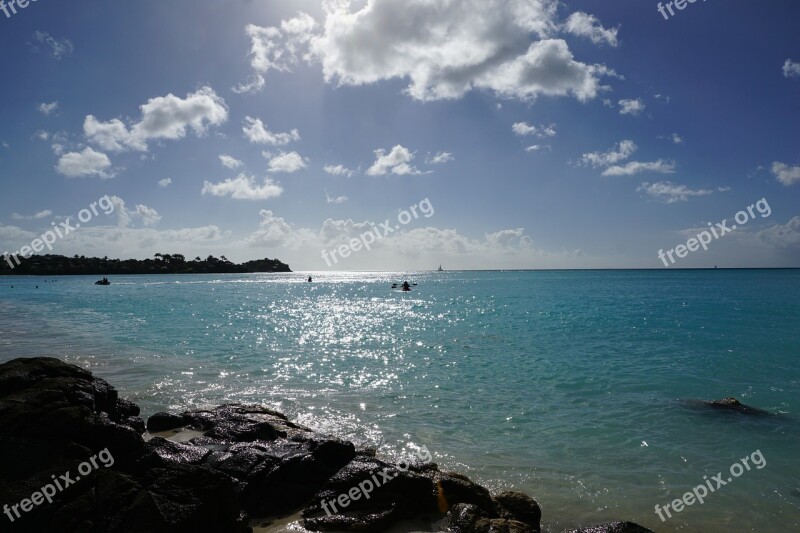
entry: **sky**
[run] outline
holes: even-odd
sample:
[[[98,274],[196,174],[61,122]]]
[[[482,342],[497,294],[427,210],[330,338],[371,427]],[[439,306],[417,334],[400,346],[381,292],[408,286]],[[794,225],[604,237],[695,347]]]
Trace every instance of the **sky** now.
[[[800,267],[800,4],[795,0],[679,0],[660,2],[648,0],[363,0],[359,1],[253,0],[21,1],[0,4],[0,254],[47,253],[141,259],[160,253],[225,256],[234,261],[276,257],[300,271],[470,269]]]

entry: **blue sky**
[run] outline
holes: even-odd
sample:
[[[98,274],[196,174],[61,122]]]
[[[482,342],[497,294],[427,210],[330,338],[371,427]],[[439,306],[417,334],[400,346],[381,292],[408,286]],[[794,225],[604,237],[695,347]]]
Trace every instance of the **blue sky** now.
[[[6,16],[0,7],[0,66],[0,253],[18,251],[46,231],[108,195],[115,211],[97,215],[53,244],[53,253],[145,258],[157,252],[226,256],[234,261],[276,256],[298,270],[473,268],[665,268],[658,250],[671,250],[708,228],[765,199],[746,222],[702,248],[679,256],[671,267],[800,267],[800,38],[796,30],[800,7],[794,0],[689,2],[666,20],[651,0],[582,1],[518,0],[379,0],[344,2],[257,0],[142,0],[129,3],[39,0]],[[401,228],[329,266],[320,254],[347,244],[386,220]],[[434,212],[398,225],[397,214],[427,199]]]

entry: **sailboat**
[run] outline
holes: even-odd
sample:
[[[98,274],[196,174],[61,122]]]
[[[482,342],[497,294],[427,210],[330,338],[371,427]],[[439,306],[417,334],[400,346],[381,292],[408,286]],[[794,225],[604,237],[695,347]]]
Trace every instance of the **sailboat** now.
[[[443,268],[442,268],[441,264],[440,264],[437,270],[439,272],[443,272]]]

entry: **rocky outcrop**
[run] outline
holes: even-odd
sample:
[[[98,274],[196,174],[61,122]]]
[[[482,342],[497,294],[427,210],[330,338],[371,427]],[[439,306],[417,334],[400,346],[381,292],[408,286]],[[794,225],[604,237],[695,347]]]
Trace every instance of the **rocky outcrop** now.
[[[80,532],[195,532],[246,533],[250,516],[261,518],[301,512],[304,528],[320,531],[383,531],[400,521],[424,519],[448,524],[449,530],[464,533],[479,532],[540,533],[541,510],[535,500],[522,493],[506,492],[492,497],[488,491],[462,475],[440,471],[437,465],[426,461],[392,464],[377,458],[372,450],[357,450],[352,443],[324,436],[288,420],[283,414],[261,406],[229,405],[177,414],[157,413],[146,422],[151,433],[190,428],[198,435],[183,443],[156,436],[147,441],[137,405],[122,399],[108,383],[79,368],[51,358],[20,359],[0,365],[0,502],[9,505],[2,530]],[[626,533],[648,531],[632,524],[612,525],[579,531]],[[52,485],[66,474],[65,487]]]
[[[692,407],[728,412],[736,413],[753,416],[775,416],[771,413],[764,410],[743,404],[737,399],[733,397],[728,397],[718,400],[688,400],[684,403]]]

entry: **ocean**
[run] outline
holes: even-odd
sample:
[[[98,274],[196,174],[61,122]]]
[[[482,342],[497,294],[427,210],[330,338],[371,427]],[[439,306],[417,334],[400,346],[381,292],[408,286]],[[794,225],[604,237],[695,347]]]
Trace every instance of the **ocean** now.
[[[55,356],[89,369],[142,407],[144,417],[160,410],[178,411],[230,402],[261,403],[283,411],[295,421],[379,450],[395,459],[425,445],[443,469],[459,471],[495,491],[519,489],[535,497],[543,508],[543,526],[549,531],[619,519],[634,521],[660,532],[791,532],[800,530],[800,270],[657,270],[649,271],[368,272],[114,277],[109,287],[92,285],[96,277],[0,277],[0,362],[21,356]],[[751,416],[700,408],[689,400],[731,397],[774,414]],[[655,511],[700,485],[715,488],[703,500],[661,519]],[[390,285],[407,279],[418,284],[410,294],[393,290]],[[724,486],[710,485],[720,471]]]

